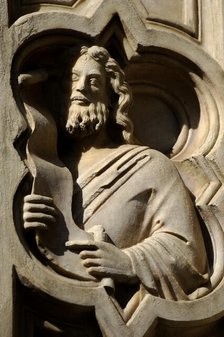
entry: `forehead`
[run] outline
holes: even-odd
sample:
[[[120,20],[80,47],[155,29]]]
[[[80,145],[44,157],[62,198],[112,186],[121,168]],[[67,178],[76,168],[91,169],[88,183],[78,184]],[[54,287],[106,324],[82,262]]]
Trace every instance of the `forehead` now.
[[[76,73],[89,75],[93,74],[97,74],[105,76],[106,74],[105,68],[99,63],[87,55],[81,55],[75,62],[72,66],[72,72],[76,72]]]

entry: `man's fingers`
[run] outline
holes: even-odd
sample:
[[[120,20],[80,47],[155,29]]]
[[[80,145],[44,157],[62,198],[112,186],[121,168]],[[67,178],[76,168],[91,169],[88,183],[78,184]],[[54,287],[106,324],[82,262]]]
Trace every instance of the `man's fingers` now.
[[[45,196],[33,194],[31,194],[24,197],[24,202],[31,203],[40,204],[44,203],[43,204],[50,206],[54,206],[54,203],[52,198]]]
[[[84,267],[98,266],[102,266],[101,265],[102,260],[97,258],[89,258],[84,260],[83,259],[82,263]]]
[[[45,224],[41,222],[36,221],[34,222],[24,222],[24,228],[27,229],[41,229],[46,230],[47,228],[46,224]]]
[[[99,250],[82,250],[79,254],[80,258],[84,260],[84,259],[91,258],[99,258],[101,257],[100,254]]]
[[[56,221],[55,217],[54,216],[43,213],[36,213],[28,212],[24,212],[23,218],[25,222],[30,222],[51,223],[55,223]]]
[[[34,203],[30,203],[26,202],[24,205],[23,211],[26,212],[43,213],[55,216],[57,215],[57,209],[56,211],[55,207],[49,206],[45,204]]]
[[[57,217],[58,213],[57,209],[55,207],[53,199],[49,197],[35,194],[31,194],[24,197],[23,216],[24,224],[24,228],[27,229],[47,229],[49,224],[50,225],[55,224],[56,222]]]
[[[117,270],[110,268],[99,266],[92,266],[88,268],[87,267],[87,272],[91,275],[97,277],[97,276],[100,277],[105,277],[115,275],[117,274]]]

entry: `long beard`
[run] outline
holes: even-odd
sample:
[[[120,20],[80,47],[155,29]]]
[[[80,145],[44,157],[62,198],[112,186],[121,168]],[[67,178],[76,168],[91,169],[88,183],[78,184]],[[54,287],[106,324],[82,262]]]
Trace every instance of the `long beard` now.
[[[76,104],[73,102],[69,109],[68,117],[67,121],[66,126],[67,131],[72,135],[80,138],[88,136],[95,133],[99,132],[106,121],[108,116],[108,110],[105,104],[98,102],[96,104],[92,103],[88,106],[84,106]]]

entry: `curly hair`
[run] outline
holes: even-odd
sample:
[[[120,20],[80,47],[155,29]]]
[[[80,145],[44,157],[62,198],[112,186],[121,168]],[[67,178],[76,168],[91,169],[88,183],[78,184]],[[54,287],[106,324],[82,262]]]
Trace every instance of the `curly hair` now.
[[[119,137],[124,142],[128,144],[135,144],[136,142],[133,136],[133,124],[128,115],[128,113],[132,100],[131,92],[127,83],[125,79],[124,73],[115,59],[111,58],[110,55],[106,49],[102,47],[96,46],[89,47],[83,46],[79,51],[78,55],[86,55],[102,65],[106,71],[107,78],[110,84],[112,90],[109,111],[110,109],[109,120],[109,131],[112,137],[115,138]],[[75,55],[77,59],[77,47],[67,50],[67,55],[70,60],[69,65],[72,61],[74,62]]]

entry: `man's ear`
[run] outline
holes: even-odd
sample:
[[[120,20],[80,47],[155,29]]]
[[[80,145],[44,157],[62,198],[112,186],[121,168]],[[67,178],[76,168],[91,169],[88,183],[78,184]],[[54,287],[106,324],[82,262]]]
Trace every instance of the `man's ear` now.
[[[109,99],[108,100],[108,107],[110,112],[114,110],[115,107],[117,107],[119,98],[119,96],[114,90],[112,86],[111,82],[109,82],[107,88],[108,95]]]

